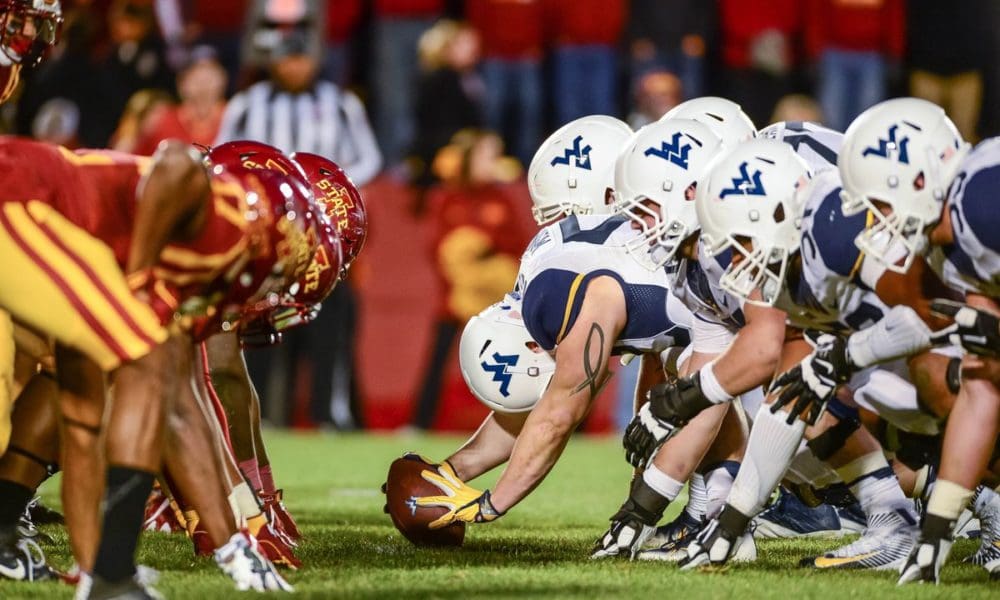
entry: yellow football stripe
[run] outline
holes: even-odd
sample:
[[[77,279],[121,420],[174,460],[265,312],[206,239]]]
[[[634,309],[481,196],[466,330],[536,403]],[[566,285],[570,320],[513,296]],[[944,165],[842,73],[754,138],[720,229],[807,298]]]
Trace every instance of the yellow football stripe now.
[[[104,295],[83,271],[67,254],[50,242],[23,206],[17,203],[9,203],[3,207],[11,224],[29,247],[54,271],[61,276],[88,311],[96,317],[106,331],[129,356],[140,356],[149,350],[148,345],[137,336],[105,299]],[[99,244],[91,244],[90,252],[107,254],[105,259],[115,264],[109,249]]]
[[[121,276],[121,270],[114,257],[106,246],[79,229],[49,205],[36,201],[28,203],[28,211],[37,221],[46,223],[66,246],[82,261],[88,265],[106,289],[128,314],[145,335],[159,342],[165,341],[167,335],[155,314],[146,304],[138,300],[131,292],[126,281]]]
[[[561,327],[557,336],[556,341],[557,345],[561,340],[566,332],[576,294],[584,276],[582,273],[575,277],[570,287],[564,312],[564,316]]]
[[[862,266],[865,254],[859,250],[858,256],[849,274],[849,278],[853,279]],[[874,222],[874,215],[870,210],[866,214],[866,220],[865,229],[870,228]]]
[[[197,270],[206,270],[213,271],[221,268],[233,261],[237,256],[243,252],[246,246],[246,239],[241,239],[228,250],[222,253],[210,254],[205,254],[171,245],[166,246],[159,255],[162,260],[186,269]]]
[[[814,562],[814,566],[818,568],[832,568],[857,564],[864,559],[872,557],[878,554],[877,550],[869,553],[847,557],[830,557],[820,556],[815,558]]]

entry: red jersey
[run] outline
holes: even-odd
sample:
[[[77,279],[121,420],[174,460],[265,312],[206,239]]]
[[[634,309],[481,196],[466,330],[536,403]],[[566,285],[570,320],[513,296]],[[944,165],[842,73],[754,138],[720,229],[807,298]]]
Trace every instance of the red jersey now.
[[[8,178],[17,191],[6,196],[11,201],[27,202],[37,200],[50,205],[75,225],[103,243],[112,251],[121,271],[125,271],[137,212],[137,194],[145,176],[152,167],[152,159],[106,150],[70,150],[24,139],[7,138],[0,141],[0,165],[10,158],[18,176],[3,176],[2,184],[9,189]],[[165,247],[152,271],[152,279],[142,283],[153,295],[154,308],[164,323],[171,322],[178,310],[186,316],[220,312],[216,304],[227,282],[223,281],[227,274],[238,272],[234,268],[247,259],[248,249],[246,190],[233,177],[223,174],[212,178],[212,199],[206,208],[205,223],[197,237],[191,240],[172,242]]]

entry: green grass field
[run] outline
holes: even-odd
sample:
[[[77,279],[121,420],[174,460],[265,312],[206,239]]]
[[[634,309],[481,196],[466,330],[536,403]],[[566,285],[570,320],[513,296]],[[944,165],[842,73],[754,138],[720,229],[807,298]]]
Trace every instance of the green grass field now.
[[[624,497],[629,473],[617,438],[575,438],[547,482],[512,512],[496,523],[470,527],[463,549],[427,550],[413,547],[396,532],[382,509],[382,496],[378,490],[391,460],[407,450],[416,450],[430,457],[443,458],[462,441],[456,437],[400,437],[365,435],[298,435],[270,432],[267,437],[278,483],[286,489],[286,503],[308,537],[298,551],[306,566],[287,575],[300,597],[395,598],[543,597],[550,598],[781,598],[785,600],[813,598],[879,598],[1000,597],[1000,585],[988,581],[984,570],[960,564],[959,559],[975,551],[975,542],[962,541],[956,545],[943,585],[896,588],[893,573],[855,572],[816,572],[795,567],[798,558],[842,542],[828,541],[763,542],[759,547],[760,559],[753,564],[711,572],[680,573],[674,566],[624,561],[589,561],[588,550]],[[146,533],[140,551],[140,561],[163,572],[158,589],[169,599],[229,598],[235,595],[230,583],[209,560],[195,559],[185,536]],[[0,598],[70,598],[71,588],[57,583],[17,584],[0,580]],[[71,562],[65,535],[58,526],[47,528],[55,543],[44,545],[51,562],[63,568]],[[57,482],[49,481],[43,491],[46,502],[58,507]],[[476,481],[481,488],[491,486],[496,476]],[[682,507],[680,502],[671,507],[670,517]]]

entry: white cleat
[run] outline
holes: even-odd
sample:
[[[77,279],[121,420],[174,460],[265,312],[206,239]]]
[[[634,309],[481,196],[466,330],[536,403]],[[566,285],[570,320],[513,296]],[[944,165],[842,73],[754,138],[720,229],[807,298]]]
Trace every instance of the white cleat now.
[[[894,511],[869,516],[868,526],[859,539],[851,543],[816,557],[804,558],[799,565],[823,569],[849,569],[898,570],[913,549],[919,532],[916,522],[911,514]]]
[[[233,535],[227,543],[215,551],[214,557],[218,567],[233,580],[238,590],[243,591],[252,590],[261,592],[266,591],[280,591],[293,592],[293,588],[280,575],[272,563],[262,556],[258,549],[256,540],[246,532],[240,531]]]

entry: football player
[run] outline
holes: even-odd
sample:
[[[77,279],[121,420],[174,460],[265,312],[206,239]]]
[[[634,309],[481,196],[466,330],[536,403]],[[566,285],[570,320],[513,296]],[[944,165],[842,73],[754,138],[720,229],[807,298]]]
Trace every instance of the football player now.
[[[60,4],[58,0],[1,0],[0,5],[0,102],[7,101],[15,91],[20,80],[21,69],[34,67],[42,58],[46,50],[57,42],[59,30],[62,20]]]
[[[198,301],[214,291],[204,285],[248,285],[267,293],[275,250],[248,245],[247,241],[297,248],[306,234],[295,224],[278,234],[262,228],[284,219],[284,203],[275,206],[273,199],[289,201],[280,182],[241,180],[220,170],[207,177],[198,152],[181,145],[166,145],[151,162],[97,152],[76,154],[21,140],[7,140],[2,146],[8,165],[21,175],[26,197],[43,199],[10,201],[3,205],[5,254],[17,263],[17,282],[4,287],[2,304],[27,323],[54,336],[68,427],[63,448],[68,485],[81,493],[69,473],[87,472],[94,428],[99,424],[104,388],[100,370],[115,370],[115,395],[128,398],[137,393],[145,402],[115,401],[108,429],[108,493],[119,502],[106,506],[117,516],[106,519],[94,565],[97,587],[132,586],[133,514],[141,526],[141,505],[159,461],[160,433],[156,433],[159,409],[146,410],[184,396],[187,386],[172,387],[185,376],[172,374],[185,344],[170,343],[153,348],[152,359],[139,358],[170,335],[159,323],[172,320],[182,301],[189,301],[180,312],[210,308],[212,303]],[[217,558],[222,567],[244,579],[262,574],[278,588],[267,561],[261,562],[249,540],[233,533],[231,542]],[[266,218],[251,224],[250,231],[226,215],[249,205]],[[227,282],[220,274],[252,273],[238,282]],[[291,269],[296,260],[284,254],[281,267]],[[223,495],[214,508],[220,513],[228,509]],[[226,541],[224,529],[214,532],[220,546]],[[171,241],[178,234],[190,238],[186,243]],[[224,257],[231,248],[225,263],[200,257]],[[141,502],[131,492],[145,488]],[[134,273],[131,282],[125,283],[124,272]],[[95,521],[85,510],[81,518]],[[241,269],[228,268],[236,260]],[[47,297],[49,306],[36,301]]]
[[[835,171],[827,171],[806,184],[805,171],[794,166],[784,173],[784,180],[763,181],[779,150],[748,146],[721,160],[708,182],[708,190],[696,202],[706,244],[712,252],[732,251],[735,257],[720,279],[720,283],[743,300],[782,308],[792,325],[826,330],[859,329],[882,318],[883,313],[895,316],[872,291],[853,282],[857,270],[865,268],[862,254],[843,252],[842,238],[863,226],[863,222],[846,220],[835,204],[839,188]],[[869,520],[869,529],[861,540],[813,560],[816,566],[889,568],[899,564],[911,546],[914,521],[911,510],[878,445],[868,436],[851,435],[841,442],[841,447],[831,458],[841,477],[861,501]],[[790,401],[783,395],[774,405],[762,408],[754,422],[743,470],[736,480],[724,510],[688,550],[687,568],[727,560],[734,544],[781,477],[805,430],[806,422],[794,420],[801,411],[796,408],[787,419],[777,411]],[[802,339],[786,335],[781,361],[785,366],[796,362],[811,349]],[[857,429],[857,422],[842,418],[838,427],[829,431]],[[815,425],[823,408],[816,406],[806,420]],[[915,395],[910,394],[910,413],[919,413]],[[746,185],[738,185],[747,174]],[[891,398],[885,405],[894,408]]]
[[[995,365],[991,355],[998,346],[994,327],[998,295],[995,252],[990,242],[996,213],[989,206],[1000,148],[995,140],[985,140],[972,152],[941,108],[923,100],[904,98],[879,103],[858,117],[849,129],[839,165],[844,184],[843,209],[848,215],[867,211],[869,225],[857,236],[856,245],[898,279],[912,282],[900,303],[909,306],[915,317],[894,325],[892,334],[859,332],[846,339],[831,339],[803,362],[787,379],[804,395],[822,402],[826,387],[858,368],[857,344],[867,338],[872,349],[910,355],[943,340],[960,343],[968,351],[961,363],[961,386],[947,425],[938,480],[927,504],[920,541],[901,572],[900,583],[937,580],[950,549],[954,522],[971,499],[995,447],[1000,396],[996,388]],[[946,302],[932,303],[933,294],[919,284],[926,278],[927,263],[953,289],[965,295],[966,306]],[[1000,554],[994,541],[985,537],[976,559],[994,574],[1000,567]],[[956,318],[944,337],[932,334],[928,325],[940,324],[933,313]],[[830,375],[817,375],[820,361],[831,363]],[[835,365],[828,360],[835,356],[844,360]],[[929,254],[926,264],[919,258]]]
[[[737,304],[713,293],[698,262],[687,263],[681,260],[686,251],[680,246],[694,234],[684,212],[692,212],[696,183],[723,146],[723,141],[705,124],[690,119],[671,118],[649,125],[635,134],[617,161],[615,186],[620,209],[641,234],[631,240],[628,249],[633,258],[650,270],[666,273],[675,295],[694,313],[691,354],[681,369],[684,373],[699,368],[724,347],[716,348],[715,344],[729,339],[727,324],[739,319]],[[744,434],[735,413],[730,425],[723,422],[731,407],[721,406],[696,417],[683,433],[668,442],[668,446],[634,483],[629,497],[612,519],[612,525],[595,547],[594,558],[624,554],[634,556],[649,537],[669,502],[673,500],[700,463],[715,464],[728,457],[738,460],[723,463],[723,470],[736,471]],[[729,445],[735,449],[711,459],[705,459],[722,426],[726,433],[719,441],[721,446]],[[664,531],[659,544],[672,547],[679,535]],[[739,133],[740,138],[752,137],[755,131],[747,124]],[[723,330],[722,338],[705,335],[714,327]],[[659,210],[668,205],[672,208],[669,217],[660,218]],[[688,519],[686,530],[697,530],[698,520]],[[712,480],[726,477],[721,473],[704,473]],[[730,120],[742,125],[742,119]]]
[[[291,160],[300,167],[312,187],[318,206],[323,209],[330,222],[310,266],[299,280],[284,294],[277,306],[269,305],[249,315],[240,328],[239,335],[244,344],[276,343],[286,329],[309,323],[321,307],[321,302],[346,274],[363,247],[367,231],[367,216],[360,193],[339,166],[325,158],[307,153],[292,154]],[[269,518],[295,542],[301,537],[296,524],[283,505],[281,490],[275,489],[260,432],[260,410],[256,392],[250,380],[235,334],[224,334],[211,337],[206,344],[213,385],[229,415],[234,450],[241,461],[241,467],[260,495]],[[251,168],[266,168],[268,153],[277,151],[237,142],[243,163],[252,162]]]
[[[682,307],[669,301],[663,274],[642,269],[630,258],[625,245],[635,233],[623,217],[583,216],[573,214],[539,232],[524,254],[515,293],[522,297],[524,322],[534,341],[546,352],[555,351],[556,368],[549,386],[525,421],[507,467],[494,493],[479,491],[463,484],[447,490],[449,478],[440,478],[443,496],[418,499],[424,506],[443,505],[451,510],[431,526],[440,527],[456,520],[482,522],[493,520],[529,493],[555,463],[576,424],[582,419],[607,376],[607,361],[613,351],[636,350],[646,352],[686,343],[687,332],[675,322],[684,318]],[[546,193],[556,207],[567,205],[559,199],[569,192],[578,198],[611,200],[613,165],[627,133],[622,126],[610,131],[607,118],[588,118],[595,128],[618,137],[613,145],[565,127],[552,136],[534,157],[528,179],[537,206]],[[501,373],[505,365],[485,362],[483,368]],[[576,211],[563,208],[550,213],[558,215]],[[538,218],[548,215],[536,210]]]
[[[0,105],[9,99],[19,83],[21,69],[26,66],[30,68],[40,61],[45,50],[57,41],[57,37],[62,18],[58,0],[1,0],[0,5]],[[13,365],[15,359],[14,326],[9,314],[0,307],[0,455],[5,450],[10,436],[10,417],[14,397]]]

